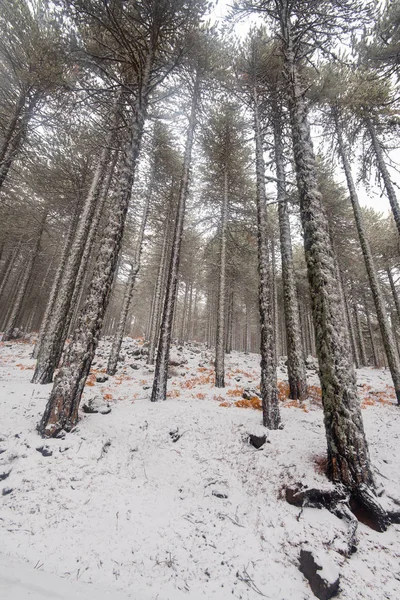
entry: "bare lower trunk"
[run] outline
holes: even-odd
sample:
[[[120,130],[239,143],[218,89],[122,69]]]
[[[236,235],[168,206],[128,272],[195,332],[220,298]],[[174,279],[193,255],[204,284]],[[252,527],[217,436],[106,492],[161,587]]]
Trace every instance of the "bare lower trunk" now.
[[[43,217],[37,237],[37,240],[34,248],[30,254],[18,292],[13,304],[13,309],[7,324],[6,330],[1,341],[8,341],[12,338],[13,332],[17,324],[20,313],[31,278],[35,261],[39,253],[41,240],[44,229],[47,216],[47,212]]]
[[[53,310],[54,306],[66,265],[68,256],[76,229],[79,215],[79,203],[77,203],[74,216],[73,215],[64,246],[59,265],[57,269],[56,273],[44,314],[36,343],[32,354],[33,358],[37,359],[39,355],[42,342],[46,334],[47,329],[49,325],[50,317]]]
[[[62,284],[54,305],[53,314],[49,324],[47,333],[41,344],[41,348],[32,382],[45,384],[51,382],[59,361],[62,350],[62,343],[69,311],[71,307],[71,302],[85,247],[98,201],[107,166],[110,160],[111,148],[115,134],[115,128],[119,112],[119,96],[116,103],[113,125],[110,130],[106,144],[101,154],[92,182],[91,187],[85,202],[73,244],[68,259]]]
[[[400,235],[400,208],[392,181],[384,159],[384,157],[381,145],[376,133],[374,125],[371,119],[368,117],[364,119],[371,138],[372,145],[374,150],[379,171],[382,177],[386,191],[391,207],[393,215],[399,233]]]
[[[38,428],[40,433],[47,437],[57,435],[62,429],[68,431],[77,423],[79,406],[83,390],[96,350],[118,260],[127,212],[131,196],[136,165],[142,138],[144,121],[147,107],[151,59],[149,55],[149,59],[142,83],[142,92],[137,101],[132,119],[129,141],[125,145],[118,175],[118,187],[113,198],[113,206],[104,235],[85,303],[79,317],[78,324],[64,357],[64,363],[56,377],[52,391],[43,416]]]
[[[114,375],[116,371],[121,347],[132,297],[137,275],[140,269],[142,249],[143,249],[143,243],[153,185],[153,179],[146,195],[142,218],[140,227],[134,259],[125,289],[123,304],[119,319],[110,354],[107,367],[107,374]]]
[[[15,262],[18,257],[21,245],[21,241],[18,244],[10,255],[9,260],[7,260],[3,273],[0,286],[0,298],[3,293],[9,279],[11,273],[15,265]]]
[[[226,277],[226,257],[227,235],[228,211],[229,198],[228,193],[228,172],[226,166],[224,172],[223,197],[221,211],[220,240],[220,264],[218,301],[215,361],[215,387],[220,388],[225,387],[225,369],[224,365],[225,357],[225,335]]]
[[[149,352],[147,362],[150,365],[154,364],[155,351],[158,343],[158,334],[163,291],[163,287],[162,285],[164,277],[164,271],[166,267],[166,261],[168,245],[169,229],[170,231],[168,216],[166,221],[162,246],[154,293],[154,297],[153,308],[150,326],[149,341]]]
[[[392,378],[398,403],[400,406],[400,367],[397,354],[396,347],[388,320],[384,301],[371,250],[365,231],[361,209],[353,179],[350,166],[345,149],[338,112],[337,108],[332,108],[332,114],[335,125],[338,142],[338,149],[345,173],[349,194],[353,209],[356,226],[362,251],[368,277],[370,287],[374,302],[383,342]]]
[[[200,77],[197,71],[192,97],[191,110],[187,135],[183,169],[180,185],[171,254],[160,334],[160,338],[157,355],[154,379],[151,398],[152,402],[166,400],[167,388],[168,366],[171,339],[178,280],[181,246],[186,203],[188,192],[192,151],[196,121],[196,114],[199,95]]]
[[[254,87],[253,96],[254,127],[256,143],[257,223],[258,231],[257,235],[258,255],[259,287],[259,303],[261,334],[260,350],[261,356],[261,390],[263,414],[263,424],[270,429],[279,429],[281,421],[278,400],[277,377],[274,344],[273,303],[270,275],[270,268],[267,232],[267,221],[265,187],[265,167],[263,155],[263,146],[261,136],[261,128],[259,118],[259,107],[256,87]]]
[[[370,313],[369,309],[368,304],[365,299],[364,303],[365,311],[367,322],[368,331],[369,333],[371,346],[372,356],[375,368],[379,368],[380,364],[376,347],[374,336]]]
[[[282,122],[279,108],[275,102],[274,129],[275,161],[276,161],[278,213],[280,236],[280,244],[282,267],[283,298],[285,321],[288,364],[288,378],[290,394],[290,398],[302,400],[306,397],[307,391],[306,373],[301,341],[301,331],[293,259],[290,224],[286,191],[286,178],[283,157]]]
[[[356,379],[343,320],[343,311],[327,220],[323,210],[317,180],[317,167],[310,132],[303,92],[300,83],[296,66],[289,20],[285,19],[281,22],[284,41],[285,75],[287,86],[297,184],[300,198],[300,212],[304,235],[304,244],[308,276],[311,292],[313,317],[316,333],[316,340],[328,452],[328,473],[332,480],[354,490],[365,484],[373,489],[374,483],[356,387]]]

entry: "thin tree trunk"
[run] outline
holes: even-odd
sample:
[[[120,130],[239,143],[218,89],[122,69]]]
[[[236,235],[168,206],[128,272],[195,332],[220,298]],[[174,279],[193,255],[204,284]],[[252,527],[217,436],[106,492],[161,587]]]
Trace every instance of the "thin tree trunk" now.
[[[387,317],[385,305],[370,246],[365,231],[361,209],[353,179],[349,162],[346,154],[338,111],[335,106],[332,110],[332,115],[335,125],[338,142],[338,149],[345,173],[349,194],[353,209],[355,221],[368,277],[370,287],[374,302],[383,342],[394,386],[398,404],[400,405],[400,367],[397,354],[395,342]]]
[[[283,159],[282,119],[280,110],[275,101],[274,108],[274,139],[277,185],[278,214],[280,235],[280,245],[282,268],[283,300],[285,320],[288,366],[289,398],[303,400],[307,394],[307,385],[305,364],[302,351],[300,319],[293,261],[291,234],[286,189],[286,177]]]
[[[0,286],[0,297],[1,297],[8,281],[11,273],[15,265],[15,262],[19,254],[20,249],[21,245],[21,241],[18,244],[10,255],[9,259],[6,263]]]
[[[130,128],[130,138],[125,145],[117,179],[118,186],[113,199],[113,209],[110,213],[102,244],[95,265],[86,300],[79,317],[78,324],[64,357],[64,363],[56,377],[50,397],[38,428],[43,437],[56,436],[62,429],[69,431],[77,423],[79,406],[84,386],[95,354],[102,325],[109,298],[120,251],[128,207],[130,202],[135,171],[143,133],[143,129],[147,108],[150,83],[150,72],[154,55],[149,52],[143,74],[140,91],[138,90]]]
[[[115,132],[120,110],[120,96],[117,95],[112,123],[109,132],[106,144],[101,153],[89,192],[85,202],[74,241],[71,248],[60,290],[55,301],[52,318],[49,323],[46,336],[43,340],[32,382],[46,384],[52,381],[54,371],[57,367],[59,362],[66,333],[66,323],[71,306],[71,302],[88,236],[90,232],[93,217],[95,213],[111,153],[111,147],[115,137]]]
[[[49,324],[50,316],[53,310],[56,298],[64,272],[68,256],[77,226],[79,214],[79,203],[77,203],[74,214],[71,220],[59,265],[57,269],[53,284],[50,293],[49,299],[47,303],[37,340],[33,352],[32,357],[37,359],[39,355],[42,342],[46,334]]]
[[[226,263],[227,241],[227,232],[228,216],[229,198],[228,171],[226,166],[224,170],[223,191],[223,195],[221,211],[220,240],[220,265],[218,299],[216,338],[215,365],[215,387],[220,388],[225,387],[225,364],[225,318],[226,296]]]
[[[390,267],[387,267],[387,270],[386,270],[390,284],[391,289],[395,306],[398,319],[400,320],[400,301],[398,293],[396,287],[394,283],[393,276]]]
[[[187,311],[187,305],[188,299],[189,287],[187,282],[184,282],[185,289],[184,296],[182,311],[182,316],[181,320],[180,333],[178,339],[179,344],[183,344],[185,340],[185,330]]]
[[[200,82],[199,71],[197,71],[193,91],[183,166],[183,170],[180,185],[171,255],[160,334],[160,339],[158,347],[154,379],[151,398],[151,402],[166,400],[167,388],[168,365],[177,288],[182,237],[186,203],[188,192],[192,151],[196,121],[196,114],[199,97]]]
[[[357,305],[354,302],[353,306],[353,310],[355,317],[356,324],[360,351],[361,363],[362,366],[368,366],[368,361],[365,347],[364,338],[361,325],[360,317]]]
[[[39,95],[35,93],[29,101],[23,113],[23,107],[14,125],[14,117],[9,125],[14,127],[9,140],[5,140],[6,144],[2,148],[0,159],[0,189],[1,189],[11,166],[23,142],[25,137],[26,137],[28,125],[39,97]],[[20,108],[18,103],[17,110]],[[8,136],[9,132],[5,135]]]
[[[114,375],[116,371],[124,333],[133,293],[137,275],[140,269],[144,237],[149,210],[150,202],[153,190],[154,178],[155,175],[153,171],[152,179],[149,185],[149,189],[146,194],[141,223],[137,243],[134,259],[128,278],[126,285],[123,303],[115,335],[113,341],[107,367],[107,374]]]
[[[13,309],[8,322],[2,341],[8,341],[12,339],[13,333],[16,326],[25,297],[26,292],[31,278],[35,261],[39,253],[41,240],[44,229],[47,216],[46,212],[42,219],[38,233],[36,243],[34,248],[30,255],[24,271],[24,275],[19,287],[18,293],[13,304]]]
[[[261,390],[263,414],[263,424],[270,429],[278,429],[281,423],[278,399],[277,374],[274,344],[273,303],[270,275],[270,267],[267,230],[267,219],[265,185],[265,167],[263,155],[263,145],[261,135],[261,128],[259,116],[259,104],[256,87],[254,85],[253,94],[253,113],[256,145],[257,223],[258,231],[257,235],[258,255],[259,289],[258,293],[261,331],[260,351],[261,355]]]
[[[371,347],[373,360],[375,368],[379,368],[380,365],[377,352],[376,347],[371,319],[367,301],[364,298],[364,306],[366,317],[368,330],[370,338]]]
[[[370,135],[372,144],[376,158],[379,171],[382,177],[386,191],[391,207],[393,215],[399,233],[400,235],[400,208],[389,172],[386,166],[382,149],[379,139],[378,139],[374,125],[370,117],[365,117],[365,124]]]
[[[154,296],[153,317],[152,315],[149,336],[149,352],[147,362],[148,365],[153,365],[154,363],[155,352],[158,341],[158,335],[161,307],[163,296],[163,285],[164,273],[166,266],[166,261],[168,246],[168,241],[170,230],[170,220],[167,216],[160,258],[155,287]]]
[[[284,73],[287,85],[295,167],[300,200],[300,212],[304,235],[305,256],[311,293],[313,317],[316,333],[316,340],[328,452],[328,474],[333,481],[344,485],[366,501],[367,492],[363,493],[362,483],[369,489],[375,489],[356,386],[356,379],[345,329],[343,325],[342,305],[327,220],[323,210],[317,180],[317,169],[303,91],[300,84],[294,53],[290,19],[282,16],[281,31],[284,42]]]

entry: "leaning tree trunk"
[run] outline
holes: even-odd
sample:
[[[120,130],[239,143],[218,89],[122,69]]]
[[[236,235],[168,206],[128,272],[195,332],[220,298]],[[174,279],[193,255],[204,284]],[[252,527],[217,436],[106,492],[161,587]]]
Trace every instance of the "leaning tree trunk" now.
[[[284,18],[281,23],[284,42],[284,73],[287,85],[295,167],[300,200],[300,212],[304,235],[304,244],[309,283],[311,291],[313,317],[316,333],[316,341],[328,453],[328,474],[334,482],[343,484],[358,495],[363,488],[374,490],[374,482],[356,387],[356,378],[343,320],[344,309],[341,300],[334,259],[329,233],[327,219],[322,207],[322,198],[318,188],[316,159],[314,154],[303,91],[300,84],[295,58],[290,22]]]
[[[9,136],[9,132],[6,133],[5,145],[2,147],[0,159],[0,189],[1,189],[11,166],[27,134],[28,126],[29,122],[32,118],[33,112],[39,98],[38,93],[33,96],[25,107],[26,97],[24,100],[24,104],[15,121],[14,116],[10,123],[10,128],[12,129],[11,136]],[[20,108],[18,103],[16,114]]]
[[[106,144],[101,153],[88,195],[85,202],[80,219],[79,224],[67,263],[61,286],[54,305],[53,314],[49,324],[46,336],[43,340],[32,382],[45,384],[51,382],[59,361],[62,350],[63,336],[70,306],[85,247],[98,201],[111,153],[111,146],[115,137],[115,130],[120,109],[118,96],[116,100],[113,121]]]
[[[56,377],[52,391],[38,429],[42,436],[48,437],[57,435],[61,430],[69,431],[77,423],[79,406],[83,390],[96,350],[116,268],[131,194],[137,160],[140,148],[148,101],[150,73],[153,55],[149,54],[141,85],[133,114],[129,140],[125,145],[117,179],[118,186],[113,199],[113,209],[110,214],[103,240],[95,265],[86,300],[79,317],[78,324],[64,357],[64,363]]]
[[[152,402],[166,400],[167,388],[168,365],[177,288],[179,271],[180,253],[182,239],[186,202],[188,194],[191,160],[196,120],[196,114],[200,91],[200,80],[199,71],[197,71],[193,91],[183,166],[183,170],[180,184],[171,255],[160,334],[151,399]]]
[[[256,87],[253,88],[253,112],[256,147],[256,179],[257,191],[256,195],[257,207],[257,232],[259,285],[258,295],[261,331],[260,351],[261,355],[261,389],[263,416],[263,424],[270,429],[278,429],[281,423],[278,399],[277,374],[274,344],[274,333],[272,288],[270,278],[270,267],[267,230],[267,219],[265,185],[265,167],[263,155],[263,147],[259,114],[259,104]]]
[[[283,297],[288,361],[288,380],[291,399],[303,400],[307,394],[307,387],[305,363],[302,350],[300,319],[293,260],[290,224],[286,190],[286,178],[284,164],[284,156],[282,134],[282,121],[280,109],[275,101],[274,110],[274,135],[275,157],[277,180],[277,190],[278,212],[282,269]]]
[[[338,141],[338,150],[343,166],[346,178],[349,194],[353,209],[356,226],[367,272],[370,287],[374,302],[383,342],[394,386],[398,404],[400,405],[400,369],[395,342],[387,317],[384,299],[382,295],[381,289],[368,239],[367,238],[364,226],[362,213],[358,198],[345,148],[337,106],[332,109],[332,115],[335,125],[336,133]]]
[[[137,243],[134,259],[128,278],[126,285],[125,290],[122,308],[115,335],[113,341],[107,367],[107,374],[114,375],[116,371],[121,347],[132,297],[137,275],[140,269],[141,257],[142,253],[144,236],[149,210],[150,201],[152,193],[154,178],[154,174],[145,197],[145,203],[143,209],[143,213]]]
[[[221,211],[220,242],[220,267],[217,316],[216,339],[215,368],[215,387],[220,388],[226,387],[224,379],[225,371],[224,363],[225,359],[225,328],[226,288],[226,263],[227,241],[228,208],[229,204],[228,171],[225,166],[224,172],[223,195]]]
[[[164,271],[166,267],[166,261],[168,246],[168,241],[170,230],[170,219],[167,215],[160,258],[155,287],[152,313],[151,317],[149,337],[149,352],[147,360],[147,365],[153,365],[155,353],[158,341],[158,334],[161,308],[163,296],[163,289]]]
[[[88,266],[90,262],[92,251],[96,238],[111,184],[112,179],[118,158],[119,152],[117,148],[107,169],[105,179],[102,184],[96,207],[92,218],[90,227],[81,259],[77,276],[71,298],[68,313],[65,320],[62,336],[60,338],[56,352],[55,363],[58,365],[61,359],[62,354],[67,338],[70,333],[78,314],[88,272]]]
[[[42,342],[46,334],[49,323],[51,313],[52,313],[57,295],[61,282],[67,261],[68,256],[76,229],[79,215],[79,204],[78,201],[71,221],[64,246],[59,265],[57,269],[53,284],[51,289],[50,294],[42,320],[37,340],[33,352],[32,357],[37,359],[39,355]]]
[[[376,133],[374,125],[370,117],[365,117],[365,123],[370,136],[376,159],[379,171],[382,177],[386,191],[391,207],[393,215],[399,233],[400,235],[400,208],[392,181],[384,159],[382,147]]]
[[[34,249],[30,254],[29,259],[25,267],[23,277],[19,287],[18,292],[13,305],[13,309],[9,318],[5,332],[1,341],[8,341],[12,339],[14,329],[15,329],[29,283],[30,283],[35,261],[39,253],[41,240],[44,229],[47,216],[46,212],[42,219],[38,233],[36,243]]]
[[[393,276],[390,267],[388,266],[386,270],[388,277],[394,302],[396,310],[398,320],[400,320],[400,301],[398,293],[396,287],[394,283]]]
[[[5,265],[0,285],[0,297],[2,295],[10,276],[11,272],[12,272],[19,254],[19,251],[21,246],[21,242],[19,242],[10,255],[10,256]]]

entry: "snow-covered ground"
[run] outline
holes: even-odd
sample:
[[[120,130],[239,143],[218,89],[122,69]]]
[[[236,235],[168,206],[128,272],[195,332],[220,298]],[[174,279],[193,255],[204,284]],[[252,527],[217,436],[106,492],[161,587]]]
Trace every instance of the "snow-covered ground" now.
[[[1,496],[0,593],[1,600],[85,599],[192,600],[239,598],[246,600],[262,597],[275,600],[302,600],[314,598],[308,583],[298,569],[299,552],[304,543],[328,552],[341,574],[339,599],[396,599],[400,597],[400,527],[393,524],[386,533],[377,533],[360,523],[358,552],[348,559],[342,555],[348,526],[327,511],[306,508],[299,517],[300,510],[286,503],[282,493],[287,484],[300,481],[309,485],[329,486],[323,471],[326,444],[317,388],[312,390],[312,398],[301,407],[282,400],[283,431],[267,432],[268,442],[258,451],[248,443],[248,434],[262,432],[260,411],[236,406],[244,387],[258,385],[259,356],[234,353],[227,359],[227,387],[221,391],[213,387],[212,355],[199,346],[173,350],[172,358],[181,365],[173,366],[167,402],[156,404],[148,402],[154,370],[133,353],[141,351],[140,342],[126,339],[123,348],[125,359],[116,375],[103,383],[96,382],[106,364],[108,342],[101,344],[84,396],[103,396],[112,409],[110,414],[84,414],[76,429],[62,439],[42,440],[34,430],[52,387],[30,384],[34,362],[30,357],[32,345],[17,342],[0,344],[0,481]],[[358,374],[365,426],[378,485],[384,489],[382,503],[398,510],[391,497],[400,501],[400,415],[387,372],[364,368]],[[310,372],[310,384],[317,386],[317,374]],[[285,382],[285,369],[280,368],[279,379]]]

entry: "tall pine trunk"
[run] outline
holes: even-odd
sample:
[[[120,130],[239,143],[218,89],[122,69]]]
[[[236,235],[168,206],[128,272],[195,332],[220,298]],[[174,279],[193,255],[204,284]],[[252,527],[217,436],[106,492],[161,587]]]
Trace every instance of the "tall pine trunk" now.
[[[283,298],[286,334],[288,365],[288,377],[290,398],[302,400],[306,397],[307,389],[306,372],[302,349],[300,319],[293,260],[290,224],[286,190],[286,177],[284,163],[283,134],[281,111],[275,100],[273,107],[274,144],[277,181],[278,214],[280,235],[280,244],[282,268]]]
[[[362,483],[369,489],[375,489],[356,386],[355,375],[343,321],[344,308],[341,301],[333,251],[331,245],[327,220],[322,207],[322,200],[317,181],[317,167],[310,132],[305,102],[298,75],[289,19],[282,17],[281,31],[284,42],[284,71],[287,87],[296,175],[300,199],[300,212],[304,235],[304,244],[309,283],[311,291],[313,317],[316,334],[316,341],[328,453],[328,471],[330,479],[360,493]]]
[[[393,215],[399,233],[400,235],[400,208],[392,181],[384,159],[382,148],[376,132],[375,127],[370,117],[365,117],[365,123],[370,136],[376,159],[379,171],[382,177]]]
[[[257,236],[258,256],[259,290],[258,294],[261,330],[260,352],[261,356],[261,389],[263,416],[263,424],[270,429],[279,429],[281,421],[278,401],[277,374],[274,344],[273,304],[268,242],[267,229],[267,218],[265,184],[265,169],[259,112],[259,104],[256,87],[253,89],[253,114],[256,145],[256,177],[257,191],[256,195],[257,207]]]
[[[30,253],[29,259],[25,267],[23,277],[19,287],[18,292],[13,304],[13,308],[8,321],[7,324],[6,330],[1,341],[8,341],[12,339],[13,333],[17,323],[29,284],[32,276],[34,264],[40,250],[40,245],[44,229],[47,216],[46,212],[42,218],[35,245],[33,249]]]
[[[153,306],[150,324],[149,341],[149,352],[147,362],[147,364],[152,365],[154,364],[155,351],[157,347],[161,309],[163,297],[163,290],[164,272],[166,268],[166,261],[168,253],[168,242],[170,230],[170,218],[167,216],[164,233],[155,287],[154,292],[154,297]]]
[[[338,150],[343,166],[345,174],[350,198],[354,214],[355,221],[369,282],[370,287],[374,302],[383,342],[394,386],[398,404],[400,405],[400,366],[398,360],[397,351],[391,328],[388,321],[385,304],[368,239],[367,238],[364,226],[362,213],[358,198],[345,148],[337,106],[332,109],[332,115],[335,126],[338,143]]]
[[[226,262],[227,240],[228,208],[229,204],[228,171],[225,166],[223,180],[223,195],[221,211],[220,240],[220,265],[218,299],[216,338],[215,367],[215,387],[220,388],[225,387],[225,368],[224,364],[225,358],[225,323],[226,293]]]
[[[113,198],[113,205],[97,259],[86,299],[78,320],[78,324],[64,357],[64,363],[56,377],[50,397],[38,428],[40,433],[47,437],[54,436],[62,430],[69,431],[77,423],[79,406],[85,383],[96,351],[105,313],[108,303],[122,241],[127,212],[131,196],[136,165],[141,143],[150,87],[150,75],[153,59],[153,53],[149,51],[141,82],[141,88],[137,90],[137,98],[135,102],[130,129],[130,138],[125,145],[117,179],[119,184]]]
[[[58,365],[63,347],[66,324],[71,307],[71,303],[87,240],[92,224],[93,217],[95,213],[111,153],[111,146],[115,137],[115,129],[120,109],[118,96],[115,103],[113,119],[105,145],[100,156],[90,189],[83,208],[75,238],[71,248],[60,289],[56,299],[46,335],[42,342],[38,359],[32,382],[46,384],[52,381],[54,372]]]
[[[173,322],[177,291],[180,257],[186,202],[188,194],[190,170],[196,120],[196,114],[200,91],[200,79],[199,72],[197,69],[192,96],[191,107],[186,141],[182,175],[180,184],[172,247],[161,326],[160,334],[151,399],[154,402],[166,400],[167,388],[168,366]]]
[[[136,249],[134,258],[125,288],[123,303],[118,323],[116,332],[114,336],[107,367],[107,374],[114,375],[116,371],[121,347],[132,297],[137,275],[140,269],[142,251],[145,231],[149,210],[150,201],[152,193],[154,174],[153,172],[153,179],[150,183],[149,189],[146,194],[141,223],[139,231]]]

